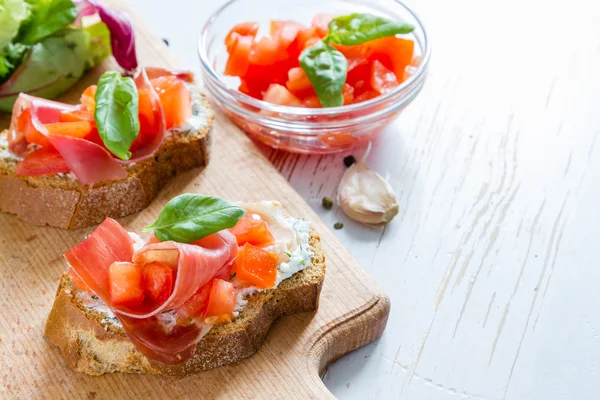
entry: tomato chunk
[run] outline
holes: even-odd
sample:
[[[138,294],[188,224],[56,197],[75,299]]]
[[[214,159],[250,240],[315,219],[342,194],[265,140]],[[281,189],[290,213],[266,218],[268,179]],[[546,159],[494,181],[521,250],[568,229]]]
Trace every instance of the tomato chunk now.
[[[229,53],[236,43],[235,36],[236,35],[256,37],[259,28],[259,24],[255,22],[246,22],[235,25],[228,34],[225,39],[225,44]]]
[[[377,60],[375,60],[372,65],[371,76],[371,86],[375,92],[376,92],[380,95],[384,94],[392,90],[399,85],[398,79],[394,73],[385,67],[382,63]]]
[[[95,125],[94,114],[86,109],[85,110],[63,111],[60,116],[60,122],[76,122],[87,121]]]
[[[130,262],[115,262],[109,266],[109,289],[111,305],[118,306],[128,306],[130,307],[140,305],[143,301],[145,296],[142,284],[142,272],[141,268]]]
[[[285,87],[281,85],[277,84],[272,84],[264,94],[263,100],[271,103],[276,104],[287,106],[298,107],[302,106],[302,102],[295,96]]]
[[[278,255],[267,251],[250,243],[246,243],[239,251],[235,264],[236,277],[243,281],[262,289],[274,287],[276,282],[276,278],[278,261]]]
[[[204,315],[208,301],[209,296],[212,285],[212,281],[203,286],[193,295],[177,310],[178,314],[181,318],[191,318]]]
[[[235,295],[235,290],[233,284],[224,280],[213,278],[208,302],[205,313],[205,318],[216,318],[215,322],[230,322],[233,318],[233,312],[235,308],[235,304],[236,300]]]
[[[386,37],[367,42],[366,45],[369,49],[371,60],[378,60],[383,63],[386,67],[394,72],[397,78],[398,82],[402,82],[404,78],[404,71],[406,67],[411,64],[413,58],[414,48],[414,41],[395,37]]]
[[[88,135],[92,130],[92,126],[90,122],[86,120],[74,122],[63,122],[44,124],[44,126],[48,132],[48,134],[59,135],[74,137],[78,138],[82,138]]]
[[[97,85],[92,85],[85,89],[80,98],[80,101],[87,110],[93,112],[95,109],[95,96],[97,88]]]
[[[237,76],[241,77],[245,75],[250,63],[248,59],[253,42],[253,36],[243,36],[236,33],[233,36],[233,40],[229,57],[227,61],[224,73],[230,76]]]
[[[309,79],[304,71],[301,67],[296,67],[288,70],[288,80],[286,84],[287,89],[295,95],[303,97],[310,94],[314,94],[314,90],[312,85]]]
[[[282,49],[287,49],[295,40],[301,30],[305,28],[302,25],[292,21],[273,20],[270,24],[270,33],[272,38],[277,41]]]
[[[238,245],[242,246],[246,243],[250,243],[259,246],[270,244],[274,242],[275,240],[266,223],[258,214],[245,214],[230,231],[236,237]]]
[[[42,147],[26,156],[25,158],[16,165],[16,175],[21,176],[33,176],[50,175],[58,173],[64,173],[69,172],[70,169],[59,152],[49,145],[48,147]]]
[[[265,66],[274,64],[279,61],[283,61],[288,57],[284,47],[282,47],[278,41],[270,37],[265,36],[252,44],[248,59],[250,64]]]
[[[313,19],[311,24],[316,30],[318,35],[322,38],[326,36],[328,32],[328,26],[334,16],[324,13],[315,15]]]
[[[50,143],[46,136],[36,129],[33,124],[31,111],[27,108],[21,112],[17,120],[17,128],[20,132],[24,134],[27,141],[29,143],[37,144],[41,146],[48,146]]]
[[[162,304],[171,296],[173,289],[173,270],[166,264],[158,262],[150,262],[152,263],[145,264],[142,269],[142,284],[145,295],[157,304]]]
[[[189,91],[182,81],[173,76],[166,76],[154,79],[151,82],[158,94],[165,114],[166,129],[179,126],[186,122],[192,116],[191,103],[191,96]],[[148,109],[143,111],[147,113]],[[147,108],[147,104],[144,106]]]

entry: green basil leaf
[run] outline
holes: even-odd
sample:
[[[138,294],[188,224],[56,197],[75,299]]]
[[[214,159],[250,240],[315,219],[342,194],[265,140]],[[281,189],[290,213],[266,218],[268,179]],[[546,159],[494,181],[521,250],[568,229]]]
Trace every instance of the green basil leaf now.
[[[31,16],[22,28],[17,41],[26,44],[33,44],[55,33],[74,22],[78,14],[78,9],[72,0],[48,0],[42,1],[31,2]]]
[[[107,71],[99,79],[95,98],[96,102],[95,115],[95,120],[100,137],[108,150],[121,159],[126,160],[131,157],[130,146],[137,137],[140,129],[138,113],[139,109],[137,88],[132,78],[128,77],[122,77],[117,71]]]
[[[347,70],[347,61],[344,55],[332,46],[324,41],[319,41],[314,45],[304,50],[300,56],[300,64],[310,81],[323,107],[333,107],[343,105],[343,101],[342,90],[346,80]]]
[[[152,224],[144,228],[143,232],[153,232],[157,238],[162,241],[171,240],[182,243],[190,243],[209,235],[234,226],[245,214],[245,210],[236,204],[217,197],[194,194],[182,194],[169,201],[161,212],[157,220]]]
[[[344,45],[358,45],[382,37],[393,36],[397,34],[406,34],[411,32],[415,29],[412,25],[404,23],[399,23],[377,16],[370,14],[351,14],[344,16],[336,17],[329,23],[329,32],[325,40],[334,43]]]

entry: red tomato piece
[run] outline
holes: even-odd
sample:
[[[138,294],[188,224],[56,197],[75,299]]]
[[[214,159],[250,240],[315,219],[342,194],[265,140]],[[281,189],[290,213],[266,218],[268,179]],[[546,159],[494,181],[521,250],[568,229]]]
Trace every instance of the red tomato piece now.
[[[253,43],[248,58],[250,64],[265,66],[272,65],[280,61],[282,61],[288,58],[287,52],[285,50],[277,40],[266,36]]]
[[[311,108],[322,108],[322,106],[317,96],[313,95],[305,98],[302,100],[303,104],[304,107]]]
[[[165,115],[166,129],[179,126],[186,122],[192,116],[191,105],[191,96],[188,89],[182,81],[173,76],[167,76],[150,80],[159,97]],[[152,108],[150,103],[150,111]],[[144,112],[148,112],[146,109]]]
[[[263,82],[252,80],[246,81],[245,79],[241,79],[241,82],[238,90],[243,93],[258,99],[262,99],[264,92],[268,89],[269,83],[267,82]]]
[[[348,133],[342,133],[319,134],[318,137],[326,146],[331,147],[344,147],[344,148],[353,146],[357,140],[355,137]]]
[[[295,95],[301,97],[315,93],[312,85],[309,79],[301,67],[296,67],[288,70],[288,80],[286,84],[287,89]]]
[[[250,243],[254,245],[260,246],[273,243],[275,240],[266,223],[258,214],[245,214],[230,231],[236,237],[238,245],[242,246],[246,243]]]
[[[368,90],[359,95],[354,98],[353,102],[354,104],[366,101],[374,98],[378,96],[380,94],[379,93],[373,90]]]
[[[150,262],[152,263],[145,264],[142,269],[142,285],[145,295],[149,297],[154,302],[158,304],[162,304],[171,296],[173,289],[173,270],[166,264],[158,262]]]
[[[234,37],[229,57],[227,61],[224,73],[225,75],[241,77],[245,75],[250,64],[248,58],[253,42],[253,36],[244,36],[237,34]]]
[[[224,322],[230,322],[233,318],[233,312],[235,308],[235,304],[236,300],[235,295],[235,289],[232,283],[218,278],[213,279],[208,302],[205,313],[205,319],[209,319],[215,318],[215,323]]]
[[[321,41],[321,39],[317,37],[310,37],[304,44],[304,49],[311,47],[317,43],[317,42]]]
[[[60,154],[59,152],[50,146],[42,147],[26,156],[25,158],[16,165],[16,176],[33,176],[50,175],[58,173],[65,173],[71,171]]]
[[[294,42],[300,31],[305,28],[302,25],[292,21],[272,20],[270,24],[270,34],[273,39],[277,41],[282,49],[287,49]]]
[[[285,87],[281,85],[277,84],[272,84],[265,93],[263,97],[263,100],[271,103],[281,105],[295,107],[302,107],[302,102],[295,96]]]
[[[270,288],[275,286],[276,280],[278,260],[278,255],[267,251],[250,243],[246,243],[240,250],[237,257],[235,269],[237,278],[260,289]]]
[[[79,138],[83,138],[89,134],[90,134],[92,130],[92,126],[90,122],[86,120],[74,122],[63,122],[44,124],[45,128],[50,135],[60,135],[74,137]]]
[[[183,318],[191,318],[204,315],[208,301],[212,285],[212,281],[203,286],[182,305],[177,311],[179,316]]]
[[[326,36],[328,32],[328,26],[334,16],[324,13],[315,15],[313,19],[311,25],[312,27],[316,28],[317,34],[322,38]]]
[[[346,83],[343,88],[342,93],[344,101],[343,105],[347,105],[352,103],[354,99],[354,88],[350,85]]]
[[[142,284],[142,273],[141,268],[130,262],[115,262],[109,266],[109,289],[111,305],[115,306],[119,305],[131,307],[140,305],[143,301],[145,296]]]
[[[32,143],[37,144],[41,146],[48,146],[50,143],[46,136],[36,129],[32,121],[32,117],[30,109],[26,109],[21,112],[18,118],[17,123],[17,129],[24,134],[26,139],[28,143]]]
[[[87,110],[93,112],[95,109],[95,96],[97,88],[97,85],[92,85],[85,89],[81,96],[80,101]]]
[[[398,79],[394,73],[388,69],[379,61],[375,60],[372,65],[371,76],[371,86],[377,93],[381,95],[386,93],[392,90],[399,85]]]
[[[242,78],[247,81],[263,82],[267,83],[267,89],[270,84],[275,83],[283,85],[287,82],[289,69],[300,66],[297,58],[295,59],[288,59],[277,62],[272,65],[265,66],[250,64],[246,73]]]
[[[386,67],[394,72],[397,78],[398,82],[402,82],[404,78],[404,71],[406,67],[411,64],[413,58],[414,48],[414,41],[395,37],[386,37],[374,40],[366,43],[369,49],[371,60],[378,60],[383,63]]]
[[[225,39],[225,44],[229,53],[235,44],[236,40],[235,35],[256,37],[259,28],[259,24],[255,22],[246,22],[235,25],[228,34]]]

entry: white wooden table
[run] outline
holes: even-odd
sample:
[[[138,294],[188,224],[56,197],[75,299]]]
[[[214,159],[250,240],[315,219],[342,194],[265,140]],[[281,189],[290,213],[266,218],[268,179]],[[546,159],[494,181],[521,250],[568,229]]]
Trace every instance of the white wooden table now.
[[[387,176],[399,195],[401,214],[384,229],[369,229],[348,221],[338,210],[326,211],[319,206],[322,196],[332,196],[344,170],[342,156],[308,157],[268,151],[271,160],[330,226],[341,220],[346,227],[335,233],[388,293],[393,305],[387,329],[380,340],[338,361],[325,373],[325,383],[337,397],[347,399],[591,399],[600,397],[600,265],[597,251],[600,247],[600,145],[595,144],[600,132],[600,12],[593,2],[526,1],[506,0],[501,2],[421,0],[408,2],[424,19],[434,44],[430,77],[421,95],[375,143],[369,160],[372,167]],[[168,39],[171,48],[191,70],[199,71],[195,40],[208,15],[225,1],[133,0],[133,8],[159,36]]]

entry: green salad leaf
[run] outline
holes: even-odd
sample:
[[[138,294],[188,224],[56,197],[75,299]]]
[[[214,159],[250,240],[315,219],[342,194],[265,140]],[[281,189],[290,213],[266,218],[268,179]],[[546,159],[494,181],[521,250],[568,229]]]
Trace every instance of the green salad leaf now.
[[[414,31],[414,26],[409,24],[396,22],[371,14],[351,14],[349,15],[336,17],[329,23],[329,32],[325,40],[334,43],[344,45],[356,45],[380,38],[400,34],[406,34]]]
[[[127,160],[131,157],[130,146],[137,137],[140,130],[138,94],[136,85],[131,77],[122,77],[117,71],[108,71],[101,76],[98,82],[95,98],[96,102],[95,115],[95,120],[99,135],[108,150],[121,159]]]
[[[342,90],[346,80],[347,70],[347,61],[344,55],[333,46],[323,41],[319,41],[314,45],[304,50],[300,56],[300,64],[313,86],[321,104],[325,107],[343,106],[343,101]]]
[[[72,0],[27,0],[31,7],[31,16],[21,28],[17,41],[26,44],[34,44],[68,26],[77,18],[78,11],[77,7]]]
[[[242,207],[218,197],[195,194],[183,194],[174,198],[167,203],[154,223],[144,228],[143,232],[153,232],[157,238],[162,241],[171,240],[182,243],[191,243],[211,234],[233,227],[246,212]]]
[[[0,50],[2,50],[11,43],[13,39],[17,36],[20,27],[24,21],[28,19],[31,13],[28,3],[22,0],[0,0]]]
[[[89,34],[83,30],[73,29],[65,29],[57,34],[47,38],[32,46],[30,52],[23,58],[18,76],[0,87],[0,111],[11,111],[14,102],[20,92],[26,92],[34,96],[49,98],[58,96],[74,84],[84,73],[86,66],[86,59],[89,49]]]
[[[112,51],[110,36],[110,32],[105,23],[99,21],[92,25],[83,28],[90,36],[89,55],[88,53],[87,66],[90,68],[96,66],[106,58],[111,55]]]
[[[30,49],[32,47],[18,43],[10,43],[6,45],[0,54],[0,84],[1,84],[8,80],[13,73],[16,69],[22,62],[24,58]]]

